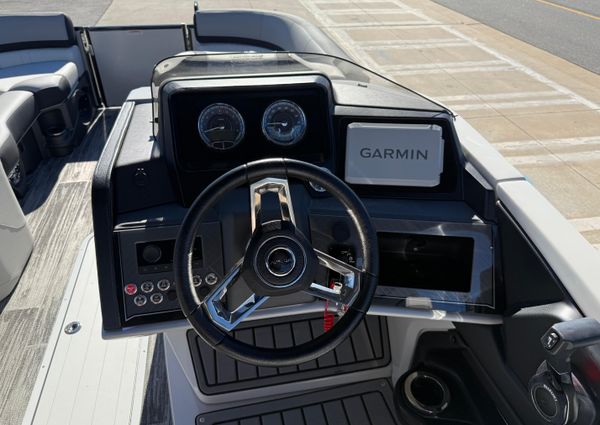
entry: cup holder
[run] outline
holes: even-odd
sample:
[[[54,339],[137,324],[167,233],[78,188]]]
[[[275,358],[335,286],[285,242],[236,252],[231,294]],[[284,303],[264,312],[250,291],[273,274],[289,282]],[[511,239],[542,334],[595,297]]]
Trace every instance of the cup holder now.
[[[47,147],[51,155],[56,156],[65,156],[72,152],[74,147],[73,138],[73,129],[68,127],[63,112],[59,107],[45,112],[39,117],[38,122],[45,137]]]
[[[93,110],[91,102],[89,95],[85,92],[80,90],[77,94],[78,98],[77,105],[78,111],[82,125],[87,127],[91,124],[92,118]]]
[[[450,392],[445,382],[438,376],[428,372],[420,371],[415,371],[406,376],[402,385],[402,391],[405,398],[409,405],[420,414],[427,416],[436,416],[445,411],[450,403]]]

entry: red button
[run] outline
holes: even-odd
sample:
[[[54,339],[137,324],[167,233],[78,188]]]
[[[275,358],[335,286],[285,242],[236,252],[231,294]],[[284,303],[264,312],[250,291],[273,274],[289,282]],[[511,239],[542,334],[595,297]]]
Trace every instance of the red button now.
[[[131,283],[125,286],[124,290],[127,295],[135,295],[137,292],[137,287],[135,284]]]

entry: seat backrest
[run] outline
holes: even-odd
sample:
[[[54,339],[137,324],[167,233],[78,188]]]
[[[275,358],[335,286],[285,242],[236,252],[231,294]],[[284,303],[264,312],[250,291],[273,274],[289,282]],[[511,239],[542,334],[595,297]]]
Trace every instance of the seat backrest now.
[[[73,27],[71,20],[65,14],[55,14],[10,15],[0,15],[0,52],[19,50],[44,48],[59,47],[69,47],[77,44]]]
[[[69,17],[60,13],[52,14],[0,15],[0,69],[40,62],[59,61],[72,62],[76,64],[79,76],[83,75],[85,68],[73,25]]]
[[[269,50],[327,54],[340,57],[347,58],[347,54],[316,26],[305,20],[288,14],[252,10],[216,11],[199,11],[195,13],[194,22],[196,39],[194,45],[194,50],[205,50],[201,43],[237,43],[247,48],[243,50],[251,50],[252,46],[259,47],[255,50]]]

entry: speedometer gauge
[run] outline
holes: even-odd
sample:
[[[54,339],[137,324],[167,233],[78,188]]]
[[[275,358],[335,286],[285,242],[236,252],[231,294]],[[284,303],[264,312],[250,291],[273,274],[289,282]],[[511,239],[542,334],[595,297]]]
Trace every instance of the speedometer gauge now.
[[[265,136],[274,143],[281,145],[290,146],[300,141],[304,135],[306,130],[307,124],[305,115],[302,109],[295,103],[288,100],[280,100],[273,103],[265,110],[262,121],[262,129]]]
[[[205,108],[201,113],[198,119],[198,131],[204,143],[210,148],[217,150],[227,150],[232,148],[239,144],[244,137],[245,127],[244,121],[240,113],[233,106],[223,103],[214,103]]]

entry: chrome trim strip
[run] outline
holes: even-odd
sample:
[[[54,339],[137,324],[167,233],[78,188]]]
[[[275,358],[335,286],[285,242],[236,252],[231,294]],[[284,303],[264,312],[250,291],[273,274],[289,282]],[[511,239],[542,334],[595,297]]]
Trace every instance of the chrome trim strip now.
[[[282,219],[290,222],[295,225],[295,220],[289,185],[288,180],[279,178],[266,178],[250,185],[251,220],[252,230],[253,233],[257,226],[256,219],[260,216],[261,208],[261,201],[262,195],[268,192],[276,193],[278,195]]]
[[[227,331],[231,331],[261,305],[270,298],[267,296],[260,296],[256,294],[252,294],[241,304],[233,310],[228,310],[223,303],[223,300],[229,287],[237,281],[241,273],[241,263],[238,263],[228,274],[219,285],[215,287],[205,299],[203,305],[212,321],[218,326]]]

